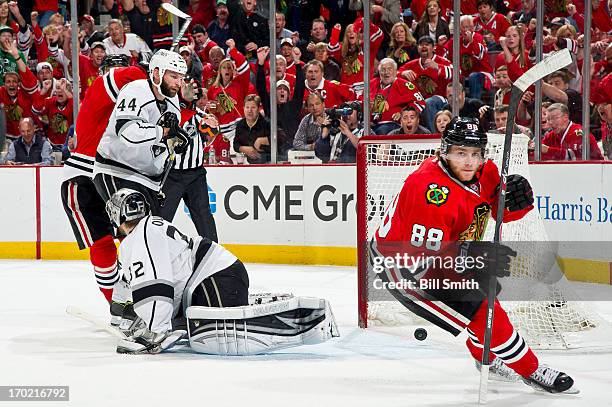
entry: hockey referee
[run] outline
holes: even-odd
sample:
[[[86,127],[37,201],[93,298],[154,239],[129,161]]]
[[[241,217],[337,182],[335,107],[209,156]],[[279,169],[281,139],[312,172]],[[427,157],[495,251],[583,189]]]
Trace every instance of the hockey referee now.
[[[206,170],[203,166],[204,162],[204,145],[207,134],[213,128],[217,128],[218,124],[214,116],[209,115],[198,109],[194,110],[182,108],[183,129],[190,132],[189,126],[195,127],[199,136],[192,137],[184,154],[176,156],[174,166],[170,171],[167,179],[162,188],[165,198],[161,211],[161,215],[165,220],[172,222],[182,197],[190,213],[191,218],[199,235],[218,243],[216,227],[209,203]]]

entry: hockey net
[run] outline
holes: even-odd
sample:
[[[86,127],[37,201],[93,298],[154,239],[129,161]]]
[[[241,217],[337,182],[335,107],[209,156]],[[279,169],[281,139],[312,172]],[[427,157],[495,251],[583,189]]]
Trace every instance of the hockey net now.
[[[503,305],[515,326],[534,349],[575,349],[579,348],[609,346],[610,325],[601,319],[586,302],[580,300],[560,271],[551,283],[549,269],[557,263],[555,243],[548,241],[542,220],[537,210],[532,210],[521,220],[504,224],[502,238],[503,242],[543,242],[534,246],[533,252],[522,250],[512,264],[511,277],[504,280],[504,290],[513,290],[508,285],[517,284],[531,291],[525,298],[538,300],[512,301],[503,301]],[[439,135],[415,136],[375,136],[361,138],[358,153],[358,208],[359,282],[358,290],[359,323],[361,327],[376,326],[396,326],[428,323],[412,313],[382,290],[371,289],[375,274],[368,270],[368,256],[366,245],[377,229],[388,205],[401,189],[407,176],[417,168],[423,160],[435,154],[440,142]],[[522,135],[513,136],[509,174],[519,174],[529,179],[527,148],[528,138]],[[503,148],[503,135],[489,134],[489,143],[487,147],[487,158],[492,159],[500,168]],[[492,240],[495,221],[489,221],[484,240]],[[548,247],[548,256],[542,256],[542,247]]]

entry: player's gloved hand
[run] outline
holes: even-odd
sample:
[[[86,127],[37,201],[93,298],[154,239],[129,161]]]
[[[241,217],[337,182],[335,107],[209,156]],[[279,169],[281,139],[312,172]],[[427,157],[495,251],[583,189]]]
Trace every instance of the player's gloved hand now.
[[[527,179],[517,174],[512,174],[507,177],[506,189],[505,208],[511,211],[516,211],[524,209],[528,207],[534,203],[533,190]]]
[[[474,259],[475,264],[474,271],[478,274],[484,274],[495,275],[498,277],[505,277],[510,275],[510,266],[511,260],[518,254],[513,249],[502,244],[485,241],[471,241],[464,244],[467,248],[467,255]]]
[[[187,332],[183,330],[168,331],[159,333],[152,332],[147,328],[146,325],[139,329],[132,335],[124,339],[120,339],[118,342],[116,352],[124,354],[157,354],[170,347],[187,334]]]
[[[189,140],[189,135],[180,127],[178,118],[176,114],[172,112],[165,112],[158,121],[158,125],[168,130],[164,137],[167,143],[169,140],[173,140],[174,145],[173,146],[175,153],[180,154],[185,153]]]

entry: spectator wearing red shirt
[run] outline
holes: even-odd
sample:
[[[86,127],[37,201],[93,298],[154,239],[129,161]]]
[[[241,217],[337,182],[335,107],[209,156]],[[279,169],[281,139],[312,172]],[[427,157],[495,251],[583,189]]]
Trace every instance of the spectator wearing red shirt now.
[[[47,124],[47,136],[50,142],[55,145],[62,145],[65,143],[68,130],[73,123],[73,113],[72,94],[66,79],[59,80],[59,83],[55,95],[48,96],[51,92],[51,83],[46,81],[38,95],[35,96],[32,111],[36,114],[42,116],[42,120]]]
[[[363,92],[364,84],[363,80],[364,74],[364,56],[362,47],[363,39],[363,18],[359,17],[354,24],[349,24],[346,28],[342,43],[338,42],[340,35],[341,28],[338,23],[333,27],[328,49],[330,56],[340,63],[341,67],[340,79],[342,83],[350,85],[355,92],[359,97]],[[371,77],[374,73],[374,64],[377,52],[384,40],[384,33],[376,24],[370,24],[370,61],[369,59]]]
[[[572,122],[569,118],[569,112],[567,106],[561,103],[554,103],[548,109],[547,121],[552,129],[543,136],[541,153],[542,152],[542,160],[582,160],[582,151],[583,129],[579,124]],[[590,160],[603,160],[603,156],[595,139],[592,134],[589,134],[590,156]]]
[[[221,133],[228,139],[233,139],[237,122],[242,118],[244,100],[249,91],[250,69],[245,57],[236,48],[235,41],[230,39],[228,42],[228,53],[232,59],[225,59],[220,63],[218,73],[215,81],[208,89],[207,96],[210,102],[214,103],[215,109],[208,109],[217,117]]]
[[[203,25],[197,24],[192,29],[192,35],[195,45],[194,49],[203,64],[210,62],[209,55],[210,50],[214,47],[218,45],[216,42],[210,39],[206,30]]]
[[[379,73],[379,77],[373,79],[370,85],[370,101],[373,126],[372,131],[376,134],[387,134],[400,127],[398,122],[401,116],[400,111],[407,106],[414,106],[419,115],[424,110],[425,104],[425,100],[413,83],[402,78],[397,78],[397,66],[394,60],[390,58],[384,58],[379,64],[378,69]]]
[[[502,48],[502,53],[498,54],[496,58],[495,64],[496,68],[503,65],[507,66],[509,77],[511,81],[515,81],[532,66],[528,53],[525,49],[523,30],[517,26],[511,26],[506,30],[506,34],[504,37],[500,37],[500,44]]]
[[[19,57],[20,53],[17,49],[15,42],[6,42],[4,45],[8,47],[8,54],[14,58],[18,72],[8,71],[3,76],[3,84],[0,88],[0,104],[2,104],[5,113],[7,126],[7,137],[10,139],[16,139],[19,135],[19,121],[23,118],[32,116],[31,106],[32,104],[32,98],[37,88],[36,79],[32,73],[27,67],[23,58]]]
[[[202,70],[202,87],[207,89],[211,87],[214,82],[215,82],[220,64],[225,57],[225,53],[220,46],[215,46],[210,50],[209,54],[210,62],[203,65]]]
[[[106,55],[105,46],[102,42],[97,42],[92,44],[90,56],[79,54],[79,67],[80,89],[80,99],[82,100],[87,90],[96,78],[100,76],[100,67]]]
[[[474,18],[475,31],[483,36],[489,50],[500,50],[499,38],[504,35],[507,29],[511,24],[509,20],[504,16],[495,12],[493,0],[478,0],[477,4],[478,14]]]
[[[294,46],[292,39],[288,38],[283,38],[280,43],[280,53],[285,59],[287,63],[286,73],[296,76],[296,69],[298,68],[303,70],[304,66],[304,62],[300,61],[301,53],[300,49]]]
[[[322,98],[326,107],[331,108],[338,106],[342,103],[355,100],[356,96],[354,92],[348,85],[325,80],[323,76],[324,65],[317,60],[311,60],[305,67],[305,83],[306,87],[304,95],[304,103],[310,93],[318,93]]]
[[[412,60],[400,67],[398,71],[399,75],[415,84],[426,101],[426,106],[423,112],[423,123],[433,132],[435,115],[441,108],[447,102],[445,98],[447,85],[452,79],[453,70],[452,63],[445,58],[434,54],[434,40],[428,36],[424,36],[419,39],[418,46],[420,58]]]
[[[488,52],[483,38],[481,34],[474,32],[474,24],[472,15],[463,15],[460,20],[460,60],[461,76],[466,78],[466,84],[469,89],[469,97],[476,99],[481,99],[484,90],[489,89],[493,80],[492,69],[489,62]],[[447,59],[453,55],[453,39],[451,38],[445,45]]]

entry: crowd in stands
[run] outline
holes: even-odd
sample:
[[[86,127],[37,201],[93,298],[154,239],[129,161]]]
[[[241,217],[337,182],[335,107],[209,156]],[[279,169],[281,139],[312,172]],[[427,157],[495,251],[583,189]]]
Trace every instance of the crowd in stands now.
[[[477,117],[488,131],[505,131],[512,83],[534,64],[537,47],[546,55],[559,49],[569,49],[574,63],[543,80],[540,130],[542,160],[580,160],[582,156],[582,111],[590,115],[590,160],[612,160],[612,0],[543,0],[545,20],[542,45],[536,43],[536,0],[461,0],[460,27],[453,27],[452,0],[373,0],[370,4],[370,59],[364,59],[364,24],[362,0],[277,0],[277,10],[269,10],[267,0],[180,0],[179,7],[194,18],[187,34],[181,40],[179,51],[188,64],[184,99],[217,116],[221,132],[205,147],[213,162],[231,162],[231,157],[244,155],[249,163],[270,163],[270,74],[276,77],[278,159],[284,161],[291,150],[310,150],[324,162],[354,162],[358,140],[364,133],[363,102],[365,85],[370,87],[370,121],[373,134],[418,134],[442,132],[451,118],[453,95],[458,99],[460,116]],[[78,52],[80,101],[87,96],[87,88],[99,76],[105,56],[114,55],[136,65],[146,54],[172,45],[172,17],[160,5],[171,0],[78,0],[78,50],[72,50],[68,2],[59,0],[0,1],[0,101],[4,115],[0,137],[0,164],[60,162],[59,157],[66,158],[79,140],[73,135],[73,85],[71,57]],[[522,96],[514,130],[529,136],[534,149],[535,90],[531,88]],[[590,50],[590,102],[583,107],[582,71],[584,48]],[[592,7],[590,43],[585,43],[585,5]],[[459,72],[453,70],[453,35],[459,35]],[[268,20],[274,18],[276,30],[275,50],[271,53]],[[369,64],[371,78],[364,83],[364,65]],[[276,71],[272,74],[269,59],[275,58]],[[453,76],[459,76],[459,87],[452,87]]]

